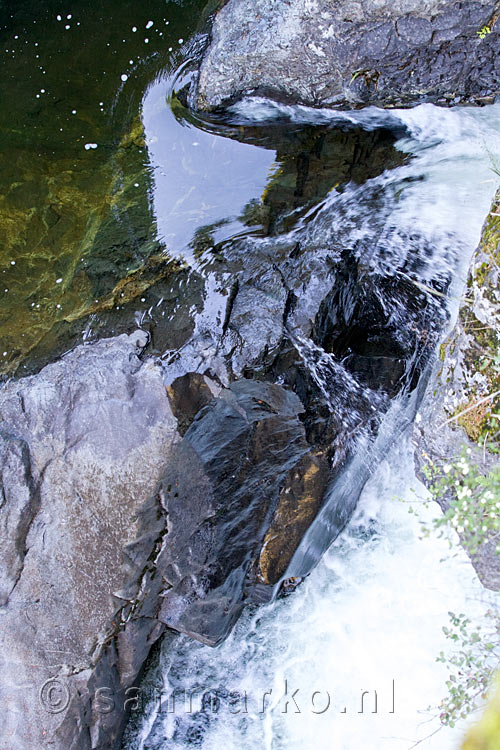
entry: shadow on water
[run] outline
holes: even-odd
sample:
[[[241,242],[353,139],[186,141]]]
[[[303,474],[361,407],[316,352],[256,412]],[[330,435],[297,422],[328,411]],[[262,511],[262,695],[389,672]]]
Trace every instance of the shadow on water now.
[[[58,2],[3,3],[0,7],[0,94],[10,107],[1,110],[0,212],[3,241],[0,253],[0,360],[3,373],[22,375],[33,371],[82,340],[133,330],[141,320],[154,334],[153,351],[160,353],[181,347],[194,332],[194,316],[202,310],[206,297],[206,271],[215,263],[224,275],[223,288],[231,287],[232,264],[224,268],[224,243],[237,236],[274,236],[288,231],[329,194],[352,181],[360,183],[401,162],[404,156],[393,148],[394,136],[389,130],[368,131],[286,123],[237,125],[222,119],[202,122],[185,108],[176,92],[185,86],[205,40],[203,29],[210,7],[202,2],[166,3],[150,0],[140,5],[128,1],[107,4],[105,14],[82,0],[72,2],[63,15]]]

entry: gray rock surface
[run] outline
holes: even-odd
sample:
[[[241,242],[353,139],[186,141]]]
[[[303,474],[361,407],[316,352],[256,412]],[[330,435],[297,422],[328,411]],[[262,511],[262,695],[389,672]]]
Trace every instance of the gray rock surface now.
[[[428,391],[421,408],[421,420],[415,425],[416,461],[423,483],[430,483],[421,468],[431,461],[438,476],[444,463],[453,464],[465,449],[470,450],[472,463],[485,475],[498,465],[498,453],[500,449],[500,437],[496,415],[500,407],[500,370],[496,364],[500,337],[500,285],[499,281],[500,237],[500,191],[497,191],[491,210],[484,224],[480,243],[472,259],[457,321],[440,348],[440,355],[435,364]],[[486,540],[470,558],[483,585],[495,591],[500,590],[500,556],[496,550],[497,541],[494,535],[492,540]],[[438,501],[444,512],[454,500],[454,493],[449,489]]]
[[[138,511],[155,489],[163,463],[178,433],[158,367],[150,362],[141,363],[138,355],[146,343],[143,332],[80,347],[32,378],[9,382],[0,391],[0,454],[1,468],[0,525],[2,541],[0,548],[0,635],[2,712],[0,718],[0,746],[14,750],[48,747],[65,748],[111,747],[118,717],[123,714],[118,693],[135,679],[150,646],[163,629],[157,622],[145,619],[123,627],[118,635],[121,600],[113,596],[136,571],[124,555],[125,546],[137,539],[139,524]],[[100,680],[113,691],[114,710],[88,719]]]
[[[320,107],[355,107],[370,104],[384,106],[409,105],[427,101],[446,103],[473,102],[488,99],[500,93],[499,30],[496,24],[498,5],[490,0],[467,0],[461,3],[442,0],[401,0],[397,2],[338,0],[228,0],[215,17],[210,45],[202,63],[193,104],[201,109],[211,110],[249,94],[263,94],[285,101]],[[486,26],[491,27],[491,33],[477,33]]]

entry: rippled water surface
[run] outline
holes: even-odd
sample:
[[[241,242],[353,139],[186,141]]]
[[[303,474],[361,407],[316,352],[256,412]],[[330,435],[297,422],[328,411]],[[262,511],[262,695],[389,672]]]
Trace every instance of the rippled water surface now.
[[[493,168],[500,152],[500,107],[444,110],[425,105],[409,111],[338,113],[283,106],[252,98],[234,106],[223,119],[201,120],[186,109],[184,89],[202,44],[208,10],[204,2],[114,1],[99,5],[81,0],[0,2],[0,98],[0,172],[0,370],[5,374],[29,372],[81,341],[143,325],[151,334],[150,351],[162,357],[171,377],[199,367],[202,356],[213,357],[215,333],[224,327],[224,312],[235,272],[244,272],[256,291],[246,346],[266,330],[269,294],[258,285],[268,266],[297,276],[297,331],[288,331],[332,408],[349,428],[357,416],[347,395],[382,405],[383,395],[347,378],[344,366],[300,335],[300,314],[306,315],[329,290],[323,270],[349,250],[360,272],[395,277],[440,300],[453,320],[471,256],[499,179]],[[442,647],[447,610],[478,611],[481,589],[465,557],[449,557],[446,545],[435,538],[421,539],[419,521],[406,511],[411,489],[424,493],[414,478],[409,446],[400,445],[366,486],[355,518],[295,595],[260,609],[249,608],[225,643],[213,650],[180,636],[167,638],[144,683],[145,696],[156,690],[165,701],[152,700],[133,713],[124,748],[147,750],[185,748],[355,750],[361,747],[404,750],[423,737],[422,748],[452,750],[462,729],[435,731],[435,715],[424,710],[443,696],[446,674],[434,658]],[[199,706],[199,695],[216,690],[215,703]],[[307,262],[296,261],[298,245],[307,249]],[[367,460],[360,442],[357,460],[361,468]],[[191,706],[185,691],[198,691]]]

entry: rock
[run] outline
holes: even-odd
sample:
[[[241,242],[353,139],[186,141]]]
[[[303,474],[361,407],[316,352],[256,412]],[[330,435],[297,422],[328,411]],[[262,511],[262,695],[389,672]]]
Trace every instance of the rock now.
[[[134,562],[124,556],[126,545],[137,540],[140,525],[138,511],[155,489],[162,466],[178,435],[159,368],[150,361],[142,363],[138,356],[147,341],[143,332],[78,348],[34,377],[8,382],[0,391],[0,448],[2,479],[0,525],[3,541],[0,550],[0,634],[2,711],[0,742],[11,750],[48,747],[61,748],[111,748],[123,717],[123,691],[133,682],[162,626],[151,618],[125,623],[119,618],[123,602],[114,596],[137,571],[134,564],[145,565],[139,554]],[[93,713],[97,688],[106,686],[113,710]]]
[[[499,36],[495,3],[490,0],[474,0],[452,3],[441,0],[402,0],[398,3],[344,0],[334,3],[329,0],[279,0],[229,0],[215,16],[210,43],[202,63],[196,90],[192,95],[192,104],[201,110],[214,110],[247,95],[265,95],[284,101],[317,107],[406,106],[428,101],[440,103],[477,102],[500,93],[500,64],[497,53]]]
[[[440,348],[440,355],[435,364],[427,395],[422,404],[420,421],[415,427],[416,463],[425,484],[429,482],[421,468],[430,460],[437,466],[454,461],[465,447],[471,451],[475,464],[486,474],[497,465],[500,445],[496,415],[500,408],[500,371],[496,362],[500,337],[500,289],[498,265],[500,260],[500,191],[498,191],[484,226],[480,243],[471,261],[467,283],[467,302],[462,303],[455,326]],[[490,541],[483,544],[471,559],[483,585],[493,590],[500,590],[500,556],[496,551],[496,541]],[[448,508],[451,497],[444,497],[439,502],[444,512]],[[493,398],[488,398],[492,394],[498,394]]]
[[[278,385],[242,379],[221,392],[220,396],[200,412],[175,450],[162,480],[160,493],[168,518],[168,541],[157,561],[157,567],[164,580],[165,589],[159,620],[214,646],[227,635],[242,610],[245,590],[249,587],[250,569],[261,548],[272,517],[278,504],[281,490],[290,472],[301,467],[301,460],[310,450],[299,415],[305,410],[297,396]],[[316,499],[320,503],[325,485],[317,486]]]

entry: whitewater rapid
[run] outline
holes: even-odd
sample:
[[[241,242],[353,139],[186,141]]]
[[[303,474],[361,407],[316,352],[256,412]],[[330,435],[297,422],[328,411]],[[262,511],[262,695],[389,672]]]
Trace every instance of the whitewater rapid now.
[[[232,634],[219,648],[211,649],[181,636],[163,645],[160,680],[135,739],[129,741],[128,748],[178,750],[195,745],[211,750],[223,748],[261,748],[267,750],[355,750],[360,747],[388,750],[407,750],[420,739],[427,750],[450,750],[457,748],[465,726],[439,729],[438,704],[445,695],[446,666],[435,661],[440,651],[450,647],[442,631],[450,610],[478,616],[491,598],[481,586],[465,554],[460,550],[451,552],[447,539],[422,535],[422,521],[429,525],[439,509],[434,504],[426,505],[427,491],[414,477],[412,447],[408,442],[395,448],[364,489],[354,518],[308,579],[292,596],[243,615]],[[208,697],[217,694],[221,696],[219,705]]]
[[[464,552],[433,534],[423,537],[421,523],[430,524],[440,509],[424,502],[427,493],[415,476],[410,438],[398,442],[365,486],[353,519],[306,581],[291,596],[264,607],[246,610],[229,638],[215,650],[178,635],[164,641],[159,665],[151,668],[143,687],[156,691],[151,701],[134,714],[123,746],[129,750],[185,750],[190,746],[208,750],[300,750],[407,750],[419,741],[422,750],[458,749],[465,725],[439,729],[438,704],[446,694],[447,668],[435,659],[449,645],[442,631],[450,611],[479,616],[491,598],[482,588]],[[484,109],[438,109],[430,105],[388,114],[373,110],[341,115],[279,106],[261,100],[247,102],[234,113],[244,121],[262,121],[278,116],[300,121],[348,117],[375,128],[391,117],[407,129],[397,146],[414,158],[379,181],[402,181],[401,193],[384,225],[388,237],[395,229],[416,230],[434,244],[433,273],[441,262],[444,272],[454,272],[449,304],[451,326],[456,315],[470,259],[499,180],[493,169],[500,150],[500,104]],[[214,701],[199,705],[202,694],[216,695]],[[327,197],[324,211],[336,202],[347,198]],[[369,215],[362,231],[369,232]]]

